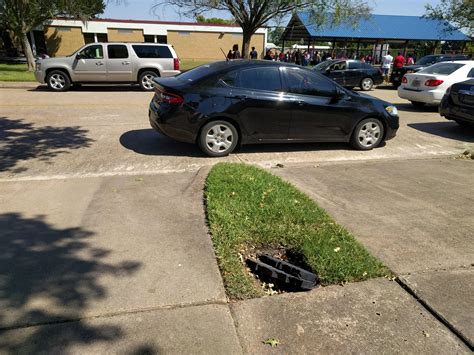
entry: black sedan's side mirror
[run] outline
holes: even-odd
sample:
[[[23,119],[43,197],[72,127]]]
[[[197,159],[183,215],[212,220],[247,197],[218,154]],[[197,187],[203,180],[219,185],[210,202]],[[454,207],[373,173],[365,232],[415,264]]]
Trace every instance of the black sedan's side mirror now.
[[[331,72],[331,68],[329,67],[327,68],[326,69],[326,73],[330,73]]]

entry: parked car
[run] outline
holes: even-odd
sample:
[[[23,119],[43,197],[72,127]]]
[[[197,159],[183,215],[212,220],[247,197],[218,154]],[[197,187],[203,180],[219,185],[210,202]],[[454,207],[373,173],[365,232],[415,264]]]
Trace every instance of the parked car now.
[[[463,126],[469,126],[474,127],[474,79],[470,79],[466,81],[454,84],[447,90],[443,98],[439,107],[440,115],[449,120],[452,120]],[[474,77],[474,73],[472,73],[471,77]],[[474,72],[474,69],[470,70]]]
[[[442,54],[440,55],[431,55],[425,56],[421,58],[413,65],[408,65],[401,68],[394,68],[391,74],[390,79],[391,83],[396,87],[400,86],[403,76],[408,73],[412,73],[417,72],[426,68],[429,66],[440,62],[451,61],[467,60],[469,59],[467,55],[457,54],[456,55],[450,54]]]
[[[143,90],[153,90],[153,78],[158,77],[165,77],[179,74],[179,60],[172,46],[164,44],[144,43],[93,43],[84,46],[70,56],[40,59],[36,61],[35,77],[38,82],[47,84],[50,89],[56,91],[67,91],[71,85],[86,83],[127,83],[134,84],[138,83]]]
[[[238,144],[301,142],[351,142],[356,149],[367,150],[377,147],[384,141],[394,137],[399,126],[399,119],[396,107],[389,103],[364,94],[349,91],[314,71],[288,63],[252,60],[241,60],[206,64],[172,78],[155,78],[156,92],[149,106],[149,118],[151,126],[159,132],[176,140],[196,144],[209,156],[224,156],[232,152]]]
[[[313,70],[330,78],[340,85],[350,89],[356,87],[360,87],[363,91],[368,91],[372,89],[374,85],[378,85],[383,83],[383,77],[380,71],[371,65],[357,60],[331,60],[322,62],[315,66]]]
[[[474,61],[457,61],[453,62],[444,62],[435,64],[418,72],[404,75],[401,86],[398,89],[398,94],[400,98],[409,99],[414,106],[422,106],[426,104],[439,105],[446,91],[452,84],[466,80],[467,78],[474,77]]]

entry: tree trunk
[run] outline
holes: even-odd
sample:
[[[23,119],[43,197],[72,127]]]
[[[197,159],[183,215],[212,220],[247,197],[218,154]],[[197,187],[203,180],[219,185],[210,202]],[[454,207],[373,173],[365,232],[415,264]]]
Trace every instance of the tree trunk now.
[[[249,59],[250,45],[251,38],[253,34],[253,31],[249,30],[243,29],[243,34],[242,53],[242,59]]]
[[[30,44],[28,40],[27,33],[21,33],[21,39],[23,50],[27,60],[28,64],[28,70],[30,71],[34,71],[35,67],[35,60]]]

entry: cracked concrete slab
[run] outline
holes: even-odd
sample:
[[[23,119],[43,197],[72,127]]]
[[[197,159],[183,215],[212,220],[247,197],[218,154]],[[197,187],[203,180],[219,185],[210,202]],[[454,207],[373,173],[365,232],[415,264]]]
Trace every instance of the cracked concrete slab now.
[[[200,306],[126,314],[110,317],[95,318],[74,322],[37,326],[0,332],[0,352],[15,354],[47,354],[51,355],[80,354],[130,354],[134,355],[153,354],[241,354],[241,349],[229,309],[224,305],[204,305]]]
[[[400,277],[401,282],[407,287],[428,307],[453,328],[455,332],[469,344],[472,349],[474,346],[474,269],[472,268],[453,270],[442,270],[433,272],[405,275]]]
[[[0,243],[2,250],[0,258],[0,327],[6,327],[147,309],[158,307],[211,301],[224,302],[226,297],[206,226],[202,198],[202,190],[206,173],[192,173],[65,180],[0,183]]]
[[[469,354],[469,350],[461,341],[439,322],[395,282],[391,282],[385,279],[377,279],[364,282],[349,284],[343,287],[333,286],[316,289],[308,293],[288,294],[239,302],[231,305],[239,336],[245,353],[252,354],[271,354],[275,353],[296,354],[358,353],[362,354],[403,353],[431,354],[435,353],[456,354]],[[276,349],[262,343],[269,338],[279,339],[280,344]]]

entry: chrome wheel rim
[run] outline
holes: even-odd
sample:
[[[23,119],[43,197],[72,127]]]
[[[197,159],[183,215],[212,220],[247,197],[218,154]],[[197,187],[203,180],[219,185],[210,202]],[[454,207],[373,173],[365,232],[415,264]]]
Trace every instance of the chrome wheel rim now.
[[[364,90],[370,90],[372,88],[373,84],[371,79],[367,78],[362,81],[362,86]]]
[[[51,87],[57,90],[63,89],[65,86],[66,81],[64,76],[60,74],[54,74],[50,77],[49,82]]]
[[[358,138],[359,142],[362,146],[367,148],[374,147],[379,141],[381,137],[381,129],[380,124],[374,121],[369,121],[364,123],[360,129],[358,133]]]
[[[153,80],[155,77],[154,75],[148,74],[142,77],[142,85],[145,89],[149,90],[153,89]]]
[[[216,124],[207,130],[205,139],[206,147],[211,151],[215,153],[224,153],[230,149],[234,140],[234,136],[231,129],[227,126],[223,124]]]

